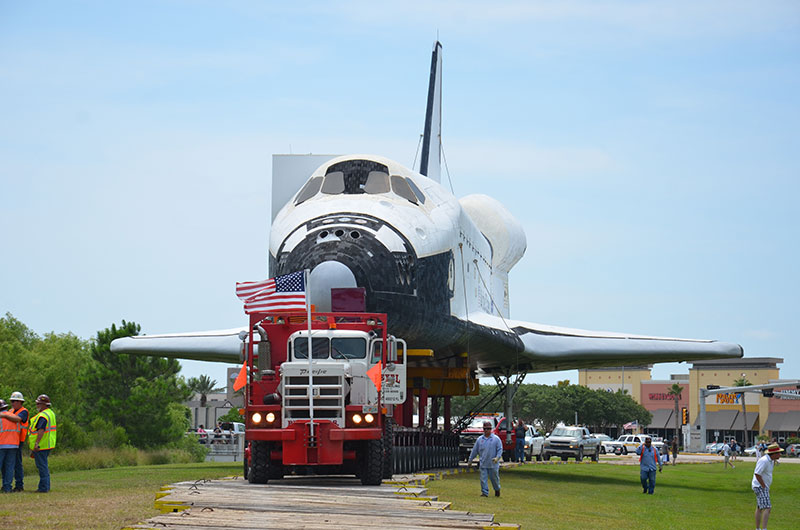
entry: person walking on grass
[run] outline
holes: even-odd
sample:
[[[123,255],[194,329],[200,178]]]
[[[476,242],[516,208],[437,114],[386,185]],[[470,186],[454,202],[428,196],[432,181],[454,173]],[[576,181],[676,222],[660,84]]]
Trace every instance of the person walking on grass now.
[[[30,421],[30,433],[28,437],[29,445],[33,453],[40,480],[38,486],[37,493],[46,493],[50,491],[50,474],[48,464],[49,453],[56,445],[57,422],[55,413],[51,408],[50,398],[43,394],[38,396],[35,402],[38,412]]]
[[[732,449],[727,440],[723,446],[720,450],[724,458],[724,469],[727,469],[728,464],[732,469],[736,469],[734,465],[730,460]]]
[[[8,406],[4,400],[0,399],[0,473],[2,476],[2,493],[11,493],[12,489],[12,483],[16,459],[16,454],[19,448],[19,440],[21,429],[19,418],[7,411]]]
[[[524,450],[525,446],[525,437],[527,429],[522,419],[519,419],[515,428],[516,445],[515,448],[515,461],[520,462],[524,462],[525,460]]]
[[[481,493],[481,497],[488,497],[488,487],[487,478],[491,480],[495,493],[496,498],[500,496],[499,466],[499,462],[503,449],[502,443],[499,437],[492,433],[493,424],[489,421],[483,421],[483,436],[478,437],[473,447],[468,460],[470,464],[476,456],[479,456],[479,462]]]
[[[678,439],[676,435],[672,440],[671,445],[672,452],[673,456],[672,461],[672,465],[675,465],[677,461],[678,451],[679,453]]]
[[[764,455],[760,457],[756,463],[753,478],[751,482],[751,486],[756,496],[757,504],[755,512],[755,522],[757,530],[766,530],[771,509],[770,488],[772,481],[772,474],[774,466],[780,457],[783,451],[778,444],[772,443],[766,449]]]
[[[636,450],[636,454],[639,455],[640,469],[640,478],[643,489],[643,494],[647,493],[652,495],[654,491],[656,479],[656,468],[660,473],[662,470],[662,464],[658,450],[652,444],[652,439],[646,436],[644,445],[640,445]]]

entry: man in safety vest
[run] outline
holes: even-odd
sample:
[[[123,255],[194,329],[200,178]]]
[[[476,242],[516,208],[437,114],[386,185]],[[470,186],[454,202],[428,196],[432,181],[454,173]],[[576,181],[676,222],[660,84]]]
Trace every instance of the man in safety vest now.
[[[28,439],[30,448],[33,452],[40,479],[37,493],[47,493],[50,489],[50,475],[48,465],[48,457],[50,452],[56,445],[57,422],[55,414],[51,408],[50,398],[43,394],[38,396],[35,402],[38,412],[30,421],[30,432]]]
[[[16,415],[7,412],[8,406],[4,400],[0,399],[0,471],[2,475],[2,493],[10,493],[16,460],[16,453],[19,449],[19,440],[21,428],[19,422],[10,419]]]
[[[27,409],[23,406],[24,400],[22,393],[17,391],[12,393],[9,400],[11,405],[13,416],[8,419],[20,423],[21,430],[19,440],[19,449],[16,455],[16,459],[14,471],[15,485],[13,492],[20,492],[24,491],[24,472],[22,462],[22,452],[28,429],[29,413]]]
[[[646,437],[644,445],[639,446],[636,450],[636,454],[640,456],[640,478],[643,489],[643,493],[653,494],[654,492],[656,477],[656,467],[660,473],[662,470],[662,465],[658,449],[652,446],[652,442],[651,437]]]

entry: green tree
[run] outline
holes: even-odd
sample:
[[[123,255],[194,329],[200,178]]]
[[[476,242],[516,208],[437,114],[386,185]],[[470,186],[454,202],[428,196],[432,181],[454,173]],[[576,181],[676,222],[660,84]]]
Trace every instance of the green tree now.
[[[189,378],[187,382],[189,389],[196,394],[200,394],[200,403],[201,407],[206,407],[207,399],[208,394],[224,391],[226,387],[217,387],[217,381],[202,373],[198,378]]]
[[[675,435],[677,438],[679,431],[680,422],[679,413],[679,401],[683,389],[684,388],[677,383],[673,383],[671,387],[669,387],[667,394],[673,397],[674,403],[675,430]]]
[[[743,420],[744,442],[745,448],[750,447],[749,440],[749,435],[747,419],[746,413],[745,396],[745,392],[741,392],[741,401]],[[742,387],[752,385],[743,373],[741,377],[734,381],[734,386],[738,387]]]
[[[93,363],[88,364],[81,378],[87,399],[85,414],[87,419],[101,418],[124,428],[132,444],[138,447],[152,447],[177,442],[189,426],[188,409],[180,403],[190,398],[191,391],[179,375],[180,365],[176,359],[111,353],[110,343],[116,338],[139,335],[140,327],[137,323],[123,321],[119,329],[115,325],[98,332],[90,350]]]

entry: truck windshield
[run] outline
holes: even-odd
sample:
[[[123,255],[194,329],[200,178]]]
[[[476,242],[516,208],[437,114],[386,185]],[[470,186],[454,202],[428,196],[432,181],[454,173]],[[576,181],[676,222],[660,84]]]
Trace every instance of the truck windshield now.
[[[312,353],[313,359],[327,359],[329,356],[329,338],[312,338]],[[308,337],[299,337],[294,339],[293,349],[295,359],[308,359]]]
[[[558,427],[553,430],[552,435],[556,436],[575,437],[580,438],[582,433],[580,429]]]
[[[361,338],[333,338],[331,342],[331,357],[334,359],[362,359],[366,358],[366,340]]]

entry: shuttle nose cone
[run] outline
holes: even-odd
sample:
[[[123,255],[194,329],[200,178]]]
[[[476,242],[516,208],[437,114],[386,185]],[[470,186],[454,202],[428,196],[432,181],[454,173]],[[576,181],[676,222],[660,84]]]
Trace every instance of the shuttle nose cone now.
[[[348,288],[357,287],[355,276],[347,266],[337,261],[326,261],[319,264],[312,269],[310,273],[309,281],[311,304],[315,305],[316,311],[323,312],[331,312],[331,288]]]

